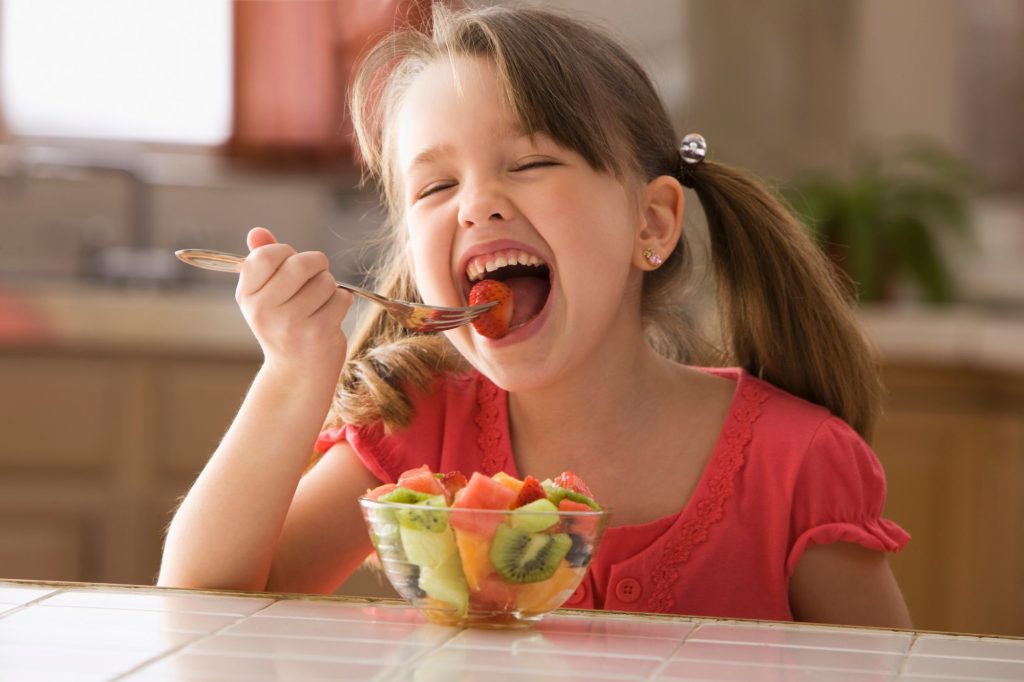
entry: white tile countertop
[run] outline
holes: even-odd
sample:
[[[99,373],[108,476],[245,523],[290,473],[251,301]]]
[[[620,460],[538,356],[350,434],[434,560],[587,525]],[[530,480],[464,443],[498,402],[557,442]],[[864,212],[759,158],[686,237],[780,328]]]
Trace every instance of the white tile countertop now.
[[[414,610],[399,602],[335,597],[219,593],[105,585],[0,581],[0,681],[37,682],[244,680],[251,681],[373,680],[382,682],[568,680],[836,681],[847,682],[887,681],[1024,680],[1024,640],[872,629],[559,610],[532,629],[515,631],[465,630],[429,624]]]

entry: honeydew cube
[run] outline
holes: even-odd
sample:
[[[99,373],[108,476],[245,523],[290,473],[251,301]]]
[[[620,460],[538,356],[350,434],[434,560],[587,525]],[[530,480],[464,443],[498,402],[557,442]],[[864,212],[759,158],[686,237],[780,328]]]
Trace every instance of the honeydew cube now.
[[[537,499],[512,511],[509,515],[508,523],[515,529],[530,533],[540,532],[554,525],[559,521],[558,507],[547,499]]]

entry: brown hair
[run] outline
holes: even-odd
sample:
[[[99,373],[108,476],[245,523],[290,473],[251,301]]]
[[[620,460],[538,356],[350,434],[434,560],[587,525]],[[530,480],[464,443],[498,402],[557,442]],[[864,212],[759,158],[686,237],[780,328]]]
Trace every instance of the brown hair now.
[[[678,297],[690,275],[689,246],[682,240],[661,268],[644,275],[643,310],[648,339],[663,354],[679,361],[738,365],[778,387],[828,408],[867,437],[878,412],[881,390],[879,374],[859,330],[847,297],[823,254],[788,210],[755,179],[710,159],[688,170],[687,183],[696,192],[707,218],[718,291],[724,345],[713,359],[696,351],[679,310]],[[677,137],[652,83],[634,59],[615,40],[577,20],[539,9],[493,7],[457,12],[435,7],[433,36],[412,29],[394,34],[375,46],[362,63],[352,93],[352,118],[367,172],[378,184],[389,209],[395,239],[402,220],[397,178],[391,164],[391,118],[406,86],[421,69],[438,59],[459,55],[490,58],[512,109],[526,133],[543,133],[584,157],[594,169],[646,181],[662,175],[681,177]],[[466,366],[444,337],[412,335],[378,310],[353,335],[331,419],[360,425],[381,419],[388,428],[404,425],[411,415],[407,389],[426,389],[438,372],[456,371]],[[379,269],[378,285],[386,295],[418,301],[402,248]]]

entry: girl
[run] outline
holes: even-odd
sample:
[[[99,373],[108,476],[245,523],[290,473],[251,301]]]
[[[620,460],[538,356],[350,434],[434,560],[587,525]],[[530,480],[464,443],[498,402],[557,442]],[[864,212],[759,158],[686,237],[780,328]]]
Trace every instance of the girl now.
[[[160,585],[330,593],[345,580],[372,550],[355,498],[413,466],[547,477],[572,468],[615,513],[585,583],[570,601],[573,606],[717,616],[910,627],[909,617],[884,553],[904,547],[907,533],[882,517],[884,473],[865,441],[878,411],[880,380],[830,267],[793,218],[760,185],[733,169],[704,159],[699,136],[679,144],[649,79],[616,42],[572,19],[533,9],[492,8],[455,14],[436,11],[433,36],[403,31],[380,43],[364,61],[353,92],[353,117],[365,164],[383,188],[396,244],[379,283],[388,296],[451,306],[465,305],[473,282],[482,277],[502,278],[514,293],[510,333],[495,340],[465,326],[438,336],[411,335],[376,310],[347,345],[339,326],[352,300],[334,287],[322,253],[297,253],[260,227],[251,231],[236,298],[266,357],[229,431],[179,509],[168,531]],[[683,233],[684,185],[693,188],[707,216],[722,312],[724,348],[713,358],[683,328],[677,296],[688,273],[689,250]],[[306,471],[313,442],[322,457]]]

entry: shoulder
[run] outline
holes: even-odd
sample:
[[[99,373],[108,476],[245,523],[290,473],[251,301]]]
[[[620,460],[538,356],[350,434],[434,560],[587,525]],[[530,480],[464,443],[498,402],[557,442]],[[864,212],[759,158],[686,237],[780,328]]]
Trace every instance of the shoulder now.
[[[731,411],[733,420],[748,423],[751,437],[758,445],[769,445],[790,451],[801,444],[808,444],[825,423],[833,421],[843,424],[824,407],[796,396],[750,374],[741,368],[702,368],[706,372],[735,382],[736,386]]]
[[[474,370],[462,373],[437,375],[429,386],[421,390],[409,390],[408,394],[413,408],[412,418],[405,427],[388,431],[380,421],[358,426],[349,425],[323,432],[316,447],[322,451],[334,443],[344,440],[350,444],[360,458],[382,481],[394,481],[402,471],[427,463],[435,470],[441,470],[448,451],[468,452],[475,438],[483,415],[501,410],[503,392]],[[494,421],[499,424],[500,414],[496,414]]]
[[[844,505],[878,514],[885,494],[885,475],[879,459],[869,444],[848,424],[825,408],[793,395],[746,373],[740,376],[737,399],[756,406],[760,413],[751,431],[751,461],[774,470],[782,485],[780,490],[791,490],[794,505],[814,500],[826,507]]]
[[[708,370],[720,376],[734,380],[737,384],[731,416],[732,432],[743,434],[748,442],[748,461],[753,468],[767,467],[775,471],[773,476],[780,476],[792,483],[794,478],[815,472],[824,474],[824,470],[846,469],[880,471],[875,454],[861,436],[851,427],[824,407],[791,394],[738,368]]]

